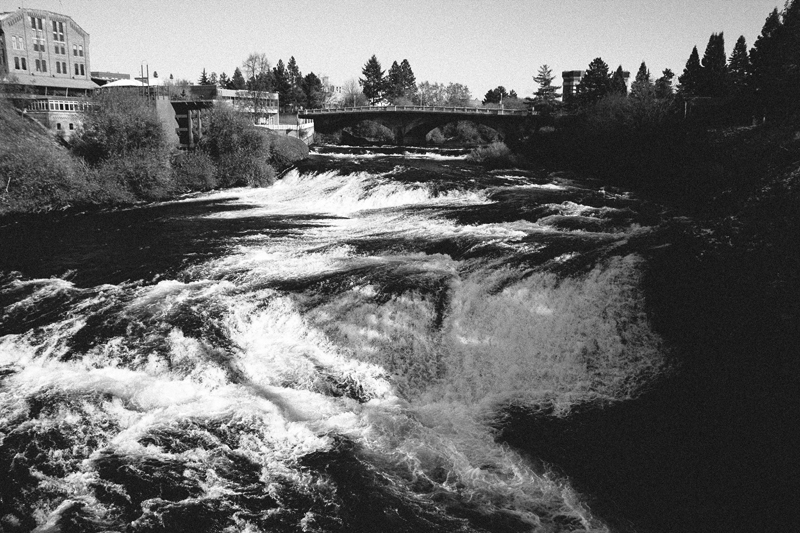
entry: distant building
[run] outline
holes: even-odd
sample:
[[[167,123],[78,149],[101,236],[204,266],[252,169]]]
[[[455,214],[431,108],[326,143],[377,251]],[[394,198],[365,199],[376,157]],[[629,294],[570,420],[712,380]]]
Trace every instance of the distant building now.
[[[188,90],[188,98],[196,100],[215,100],[233,107],[236,111],[251,114],[255,125],[264,125],[279,124],[279,93],[256,91],[223,89],[215,85],[189,85]]]
[[[582,70],[576,70],[574,71],[563,71],[562,74],[563,85],[562,90],[562,100],[564,103],[568,103],[574,100],[577,95],[577,88],[586,72]],[[627,87],[630,76],[630,72],[626,71],[623,71],[623,76]]]
[[[105,85],[108,83],[121,80],[128,80],[132,78],[129,74],[108,72],[102,71],[92,71],[90,74],[91,80],[99,86]]]
[[[15,100],[25,107],[30,116],[38,120],[50,129],[61,133],[68,137],[80,122],[80,110],[87,105],[86,99],[99,86],[91,80],[90,65],[90,35],[68,16],[43,10],[21,8],[15,11],[0,13],[0,81],[11,84],[17,94]]]

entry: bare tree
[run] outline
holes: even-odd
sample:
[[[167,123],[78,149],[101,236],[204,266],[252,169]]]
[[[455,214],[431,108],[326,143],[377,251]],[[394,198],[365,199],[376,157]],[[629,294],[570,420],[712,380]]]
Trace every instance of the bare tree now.
[[[272,82],[271,65],[265,53],[252,52],[244,61],[242,65],[245,75],[247,83],[247,87],[250,92],[250,107],[254,117],[254,123],[259,123],[259,119],[266,116],[270,101],[270,94],[272,87]]]
[[[355,107],[358,105],[366,105],[366,98],[362,91],[361,87],[358,80],[352,77],[343,84],[344,102],[346,106],[349,105]]]

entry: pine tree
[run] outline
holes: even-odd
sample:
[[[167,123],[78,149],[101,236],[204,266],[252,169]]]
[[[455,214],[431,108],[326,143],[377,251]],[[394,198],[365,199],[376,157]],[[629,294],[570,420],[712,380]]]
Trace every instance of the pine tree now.
[[[611,80],[611,93],[618,94],[626,96],[628,91],[625,79],[625,74],[621,65],[619,65],[617,70],[614,73]]]
[[[217,82],[219,87],[223,89],[230,89],[229,85],[230,83],[230,79],[224,71],[219,75]]]
[[[381,70],[381,65],[374,54],[364,66],[362,71],[364,78],[359,79],[359,82],[362,87],[362,91],[369,100],[372,105],[378,102],[382,99],[385,89],[386,83],[384,77],[385,71]]]
[[[209,85],[210,83],[209,79],[206,73],[206,69],[204,68],[198,81],[199,85]]]
[[[509,97],[509,95],[506,90],[503,86],[498,86],[498,87],[487,92],[483,100],[483,104],[501,104],[503,99]]]
[[[321,79],[312,72],[304,77],[302,81],[302,87],[305,99],[305,105],[310,108],[322,108],[325,100],[325,92]]]
[[[394,102],[404,94],[403,80],[403,76],[401,68],[397,61],[394,61],[389,70],[386,77],[386,84],[385,97],[392,102]]]
[[[246,89],[247,84],[241,71],[237,66],[234,71],[231,81],[232,89],[241,90]]]
[[[302,76],[294,56],[291,56],[289,61],[286,67],[287,79],[289,86],[287,105],[296,106],[304,106],[305,95],[302,89]]]
[[[702,67],[700,63],[699,55],[696,45],[692,51],[684,69],[683,74],[679,77],[680,89],[681,93],[690,96],[699,96],[702,74]]]
[[[403,59],[400,65],[400,69],[402,74],[402,78],[403,96],[412,100],[416,92],[416,78],[407,59]]]
[[[543,115],[551,115],[559,105],[558,99],[561,95],[558,90],[558,87],[551,85],[555,78],[549,66],[547,64],[540,66],[537,75],[532,78],[539,86],[534,94],[534,98],[530,102],[536,111]]]
[[[674,94],[672,85],[672,81],[674,77],[674,73],[670,69],[666,68],[663,72],[661,77],[656,80],[655,85],[655,98],[664,99],[672,98]]]
[[[641,100],[646,100],[654,97],[655,89],[653,82],[652,83],[650,72],[644,61],[641,64],[634,81],[631,85],[630,97]]]
[[[280,58],[273,69],[272,74],[273,87],[274,91],[278,93],[280,105],[285,106],[290,105],[289,98],[291,87],[289,81],[287,70],[283,62]]]
[[[728,62],[728,68],[730,85],[734,93],[738,95],[743,94],[746,88],[750,69],[750,64],[745,37],[740,36],[735,45]]]
[[[598,57],[593,60],[578,86],[578,101],[585,106],[594,104],[607,95],[611,89],[611,79],[608,66],[602,59]]]
[[[724,36],[722,32],[711,35],[701,63],[702,65],[702,71],[701,82],[699,90],[700,96],[715,97],[722,97],[728,94],[727,60],[724,47]]]

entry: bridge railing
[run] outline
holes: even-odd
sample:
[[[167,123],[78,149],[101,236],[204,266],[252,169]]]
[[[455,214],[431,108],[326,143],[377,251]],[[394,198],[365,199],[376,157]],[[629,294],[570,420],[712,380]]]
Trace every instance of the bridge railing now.
[[[479,115],[499,115],[522,116],[533,114],[531,111],[524,109],[514,109],[467,107],[431,106],[403,105],[390,105],[388,106],[364,106],[333,108],[309,109],[300,112],[299,115],[308,115],[375,112],[375,113],[386,112],[401,112],[414,111],[419,112],[442,113],[474,114]]]

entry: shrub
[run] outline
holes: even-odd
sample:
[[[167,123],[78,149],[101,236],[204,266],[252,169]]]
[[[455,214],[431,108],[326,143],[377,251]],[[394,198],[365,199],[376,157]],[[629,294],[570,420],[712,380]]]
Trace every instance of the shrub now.
[[[180,191],[207,191],[216,188],[218,184],[217,173],[217,168],[210,156],[202,151],[198,150],[193,152],[183,152],[178,154],[173,158],[172,163],[173,174],[176,187]]]
[[[155,109],[149,102],[133,92],[110,92],[106,91],[96,95],[89,110],[84,113],[82,124],[72,137],[73,152],[82,157],[93,166],[113,156],[123,155],[135,151],[165,149],[166,139]]]
[[[95,168],[94,175],[98,183],[116,184],[121,191],[129,191],[134,197],[150,201],[163,200],[175,192],[175,184],[173,180],[168,157],[165,151],[153,149],[142,149],[128,152],[118,157],[107,159]]]
[[[439,128],[436,128],[427,134],[427,141],[433,144],[438,144],[436,145],[443,144],[446,140],[446,139],[442,132]]]

